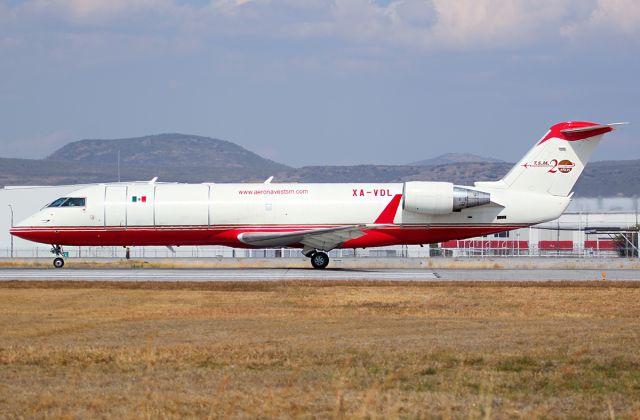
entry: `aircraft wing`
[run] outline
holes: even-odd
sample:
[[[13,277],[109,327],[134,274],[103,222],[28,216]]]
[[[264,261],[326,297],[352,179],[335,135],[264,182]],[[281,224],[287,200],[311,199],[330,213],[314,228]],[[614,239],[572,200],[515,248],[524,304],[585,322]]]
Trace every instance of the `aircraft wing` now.
[[[302,244],[306,248],[311,248],[326,251],[330,251],[346,241],[358,238],[364,235],[364,231],[374,226],[366,225],[351,225],[332,228],[322,228],[291,232],[262,232],[242,233],[237,237],[240,241],[249,245],[261,247],[268,247],[289,246],[297,244]],[[375,225],[377,228],[381,225]]]

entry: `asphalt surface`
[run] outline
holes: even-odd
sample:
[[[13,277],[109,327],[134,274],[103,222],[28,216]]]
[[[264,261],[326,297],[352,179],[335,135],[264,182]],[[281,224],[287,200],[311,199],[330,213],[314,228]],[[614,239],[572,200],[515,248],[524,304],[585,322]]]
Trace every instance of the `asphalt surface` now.
[[[539,270],[533,269],[523,270],[513,269],[437,269],[433,270],[403,269],[328,269],[324,270],[302,269],[72,269],[68,268],[58,269],[0,269],[0,281],[20,280],[25,281],[41,280],[50,281],[56,280],[133,281],[269,281],[292,280],[348,280],[399,281],[470,280],[497,281],[580,281],[603,280],[619,280],[640,281],[640,270],[620,269],[603,270],[543,269]]]
[[[438,278],[432,271],[418,270],[365,270],[329,269],[325,270],[303,269],[105,269],[97,269],[91,270],[81,269],[4,269],[0,271],[0,280],[96,280],[121,281],[269,281],[292,280],[398,280],[402,281],[413,280],[433,280]]]
[[[527,269],[437,269],[436,272],[442,280],[476,280],[499,281],[576,281],[607,280],[617,280],[640,281],[640,270],[621,269]]]

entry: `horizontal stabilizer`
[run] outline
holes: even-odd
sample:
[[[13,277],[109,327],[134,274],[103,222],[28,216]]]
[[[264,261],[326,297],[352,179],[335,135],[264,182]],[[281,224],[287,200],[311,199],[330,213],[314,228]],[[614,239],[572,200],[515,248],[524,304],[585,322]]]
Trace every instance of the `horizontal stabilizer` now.
[[[608,132],[614,129],[616,126],[629,124],[627,122],[621,122],[617,123],[614,123],[598,125],[588,126],[584,127],[572,128],[561,129],[560,132],[564,134],[576,133],[595,132],[599,132],[604,131]]]

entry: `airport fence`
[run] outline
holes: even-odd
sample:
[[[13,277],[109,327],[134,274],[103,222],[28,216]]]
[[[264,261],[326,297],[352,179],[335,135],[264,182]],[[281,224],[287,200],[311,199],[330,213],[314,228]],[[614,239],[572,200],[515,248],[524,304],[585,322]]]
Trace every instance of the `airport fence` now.
[[[600,249],[587,246],[579,246],[551,249],[530,244],[527,248],[519,247],[492,247],[469,243],[468,246],[451,248],[435,247],[403,246],[363,249],[337,249],[329,252],[330,258],[436,258],[440,257],[469,258],[532,257],[565,258],[594,258],[631,257],[637,256],[635,249],[631,247],[618,249],[604,248]],[[283,248],[271,249],[239,249],[215,246],[169,248],[163,247],[133,247],[129,249],[129,257],[133,259],[178,258],[182,259],[199,258],[257,258],[261,259],[286,258],[302,258],[300,249]],[[126,249],[119,247],[64,247],[65,257],[72,258],[80,258],[113,259],[126,258]],[[0,248],[0,258],[53,258],[49,248],[34,246],[35,247]]]

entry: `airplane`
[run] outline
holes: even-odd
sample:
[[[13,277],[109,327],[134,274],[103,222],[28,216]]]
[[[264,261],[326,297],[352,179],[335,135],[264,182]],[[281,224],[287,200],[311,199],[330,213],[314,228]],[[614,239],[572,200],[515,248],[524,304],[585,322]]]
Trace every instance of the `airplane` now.
[[[62,246],[177,246],[220,245],[241,248],[301,248],[303,254],[310,259],[313,268],[324,269],[329,263],[328,251],[338,248],[362,248],[395,245],[421,245],[481,236],[517,229],[556,219],[562,214],[570,202],[573,188],[599,141],[621,123],[604,124],[576,121],[569,121],[553,125],[525,156],[499,181],[475,182],[473,186],[460,186],[447,182],[410,181],[400,183],[272,183],[270,177],[265,183],[195,184],[140,182],[96,184],[76,191],[49,204],[11,229],[10,234],[30,241],[51,244],[56,269],[64,266]]]

